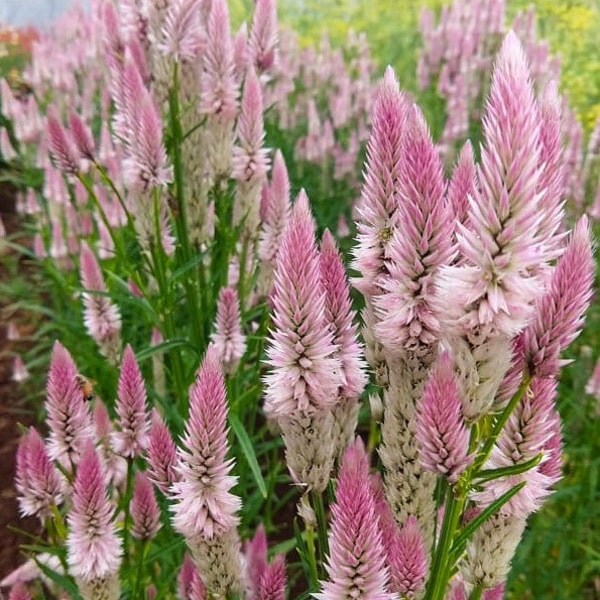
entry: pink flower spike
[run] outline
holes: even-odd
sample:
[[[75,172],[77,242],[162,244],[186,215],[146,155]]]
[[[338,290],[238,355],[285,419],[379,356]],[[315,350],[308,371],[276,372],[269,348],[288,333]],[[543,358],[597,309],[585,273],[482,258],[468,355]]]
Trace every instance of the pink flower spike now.
[[[391,552],[388,557],[390,569],[390,589],[399,594],[401,598],[415,598],[424,588],[428,570],[428,554],[424,539],[416,518],[411,514],[397,536]]]
[[[584,324],[584,314],[591,301],[595,271],[595,264],[592,250],[591,233],[587,217],[583,215],[575,225],[569,244],[557,264],[551,275],[547,291],[536,303],[537,312],[534,320],[523,333],[524,360],[531,374],[541,377],[556,377],[562,363],[558,356],[579,334]]]
[[[167,494],[171,484],[179,478],[174,467],[176,463],[177,454],[177,450],[168,428],[163,421],[159,413],[153,408],[150,431],[148,436],[147,453],[148,470],[147,472],[150,479],[164,494]]]
[[[45,406],[47,417],[46,421],[49,428],[48,454],[51,459],[60,461],[63,466],[70,468],[77,463],[81,452],[88,441],[92,439],[93,434],[88,404],[84,400],[78,380],[78,370],[69,353],[59,342],[54,342],[47,382],[47,395]]]
[[[182,600],[207,600],[207,594],[206,589],[195,566],[190,554],[186,552],[178,577],[178,597]]]
[[[341,396],[349,400],[356,400],[361,394],[367,382],[366,366],[361,346],[358,340],[357,327],[354,321],[357,314],[352,309],[349,286],[343,262],[334,238],[330,231],[326,229],[322,236],[320,259],[320,266],[321,278],[326,291],[325,306],[326,319],[330,329],[333,333],[333,343],[338,349],[338,355],[341,365],[341,373],[344,379],[340,392]]]
[[[278,28],[276,6],[276,0],[257,0],[255,4],[254,14],[248,44],[248,48],[249,62],[252,64],[259,74],[272,69],[276,62],[276,56],[278,41]]]
[[[7,600],[32,600],[32,598],[24,584],[20,583],[16,583],[11,589]]]
[[[19,494],[19,503],[21,515],[37,515],[42,521],[52,515],[52,505],[59,505],[62,501],[62,483],[58,472],[48,455],[44,442],[35,429],[31,427],[28,432],[21,440],[18,447],[16,461],[16,487]]]
[[[11,380],[20,383],[26,380],[31,376],[21,356],[18,355],[13,358],[13,367],[12,371]]]
[[[146,391],[144,381],[131,346],[127,344],[123,356],[118,386],[116,409],[119,419],[119,431],[115,432],[113,438],[113,445],[116,453],[128,458],[132,459],[139,455],[147,446],[148,423],[146,401]]]
[[[262,523],[256,530],[254,537],[245,543],[246,575],[246,582],[249,589],[248,594],[250,600],[256,600],[258,597],[261,579],[267,568],[267,539]]]
[[[69,126],[74,143],[82,158],[94,160],[96,154],[95,145],[90,129],[88,127],[77,113],[71,109],[69,116]]]
[[[439,357],[437,363],[433,369],[424,390],[423,396],[417,410],[416,433],[418,441],[421,447],[420,460],[424,468],[443,475],[453,484],[457,482],[460,475],[472,460],[472,456],[468,455],[469,433],[462,415],[462,405],[459,389],[453,369],[452,360],[448,352],[443,352]]]
[[[474,196],[477,189],[476,169],[474,159],[473,149],[470,140],[467,140],[462,149],[452,175],[448,188],[448,200],[457,221],[466,226],[469,208],[469,198]]]
[[[222,364],[224,373],[230,375],[234,373],[246,350],[246,340],[242,330],[240,308],[237,292],[234,288],[224,287],[220,291],[217,303],[217,313],[214,327],[215,332],[210,336],[216,352]]]
[[[321,280],[320,267],[313,222],[306,193],[302,190],[297,199],[276,260],[272,296],[274,329],[271,333],[267,363],[272,370],[265,376],[265,412],[275,418],[290,416],[300,413],[311,413],[332,408],[337,403],[338,387],[342,383],[339,371],[339,360],[334,357],[336,349],[325,319],[325,305],[326,293]]]
[[[78,152],[72,139],[67,130],[65,130],[60,120],[58,111],[54,105],[50,105],[47,110],[46,130],[48,138],[49,149],[58,169],[67,174],[76,174],[79,170],[79,163]]]
[[[350,598],[357,600],[393,600],[397,597],[387,589],[389,574],[385,564],[385,555],[375,509],[375,504],[369,481],[369,465],[362,441],[358,437],[355,442],[347,448],[343,458],[338,478],[335,503],[331,507],[332,516],[329,537],[330,554],[326,566],[328,581],[322,582],[321,592],[313,595],[318,600],[343,600]]]
[[[265,133],[263,119],[263,102],[261,89],[259,81],[254,70],[250,69],[246,75],[241,105],[241,110],[237,126],[237,135],[238,141],[233,150],[232,167],[232,175],[235,179],[245,182],[264,179],[269,166],[268,150],[263,147]]]
[[[69,533],[66,541],[68,553],[67,558],[70,572],[75,578],[89,584],[96,580],[106,580],[118,574],[121,561],[122,548],[115,526],[111,521],[114,509],[109,500],[105,486],[100,461],[91,443],[87,444],[76,473],[73,489],[73,505],[68,515]]]
[[[162,41],[157,48],[166,56],[171,56],[177,62],[184,60],[192,60],[198,56],[202,47],[203,40],[200,17],[201,4],[200,0],[174,0],[166,5],[168,8],[162,29]]]
[[[172,507],[174,528],[189,539],[199,536],[208,540],[221,536],[236,527],[239,519],[236,514],[242,501],[230,491],[238,479],[230,474],[234,460],[225,458],[229,448],[226,428],[227,404],[224,378],[215,348],[209,344],[195,383],[190,390],[190,403],[189,416],[182,441],[184,446],[178,450],[179,463],[176,468],[182,479],[173,483],[171,493],[174,503]]]
[[[144,472],[138,471],[135,476],[135,482],[133,495],[130,507],[130,512],[133,520],[132,535],[138,539],[143,540],[148,540],[153,538],[161,525],[160,520],[160,510],[155,497],[152,485],[150,481]]]
[[[275,558],[267,567],[260,579],[258,590],[257,600],[285,600],[287,578],[285,568],[285,560],[283,554],[279,554]]]

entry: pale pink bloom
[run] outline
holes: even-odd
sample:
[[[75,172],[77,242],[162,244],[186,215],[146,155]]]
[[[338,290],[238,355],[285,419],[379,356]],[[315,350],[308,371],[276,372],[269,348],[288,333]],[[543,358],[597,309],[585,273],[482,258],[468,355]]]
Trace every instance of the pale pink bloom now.
[[[217,305],[217,313],[214,328],[214,332],[211,337],[217,355],[222,364],[224,373],[230,375],[234,373],[246,350],[246,340],[242,330],[239,300],[235,288],[225,287],[220,290]]]
[[[440,323],[433,304],[434,279],[440,268],[450,263],[454,249],[452,244],[453,222],[448,204],[444,201],[445,187],[443,168],[440,157],[433,144],[423,115],[415,105],[402,142],[403,159],[400,163],[398,190],[398,206],[396,210],[396,224],[392,237],[387,246],[386,265],[389,276],[381,276],[379,282],[384,292],[374,300],[379,322],[375,331],[377,338],[391,354],[398,355],[431,345],[440,337]]]
[[[47,395],[45,406],[47,416],[46,421],[49,428],[48,453],[51,459],[60,461],[63,466],[72,468],[73,464],[78,462],[82,450],[91,439],[93,434],[88,404],[85,401],[80,387],[77,368],[69,353],[59,342],[55,342],[53,348],[48,375],[46,391]]]
[[[399,593],[400,597],[409,599],[419,597],[425,586],[426,578],[428,574],[428,550],[417,519],[411,514],[404,525],[399,531],[391,550],[388,550],[388,558],[390,570],[390,590]]]
[[[321,591],[313,596],[319,600],[340,600],[350,598],[357,600],[393,600],[396,596],[388,590],[389,572],[385,564],[385,553],[376,513],[374,497],[370,488],[368,460],[361,439],[357,438],[356,442],[346,449],[338,477],[335,502],[331,507],[332,518],[329,533],[329,555],[325,566],[329,580],[321,583]]]
[[[204,585],[196,567],[189,553],[185,552],[183,562],[178,575],[178,596],[180,600],[206,600],[208,596]]]
[[[329,329],[333,335],[333,343],[337,348],[336,355],[340,361],[340,374],[343,379],[342,385],[339,392],[342,397],[348,400],[355,400],[359,398],[367,382],[366,366],[361,345],[358,340],[357,327],[355,323],[356,313],[352,309],[349,286],[343,262],[335,241],[329,230],[325,230],[321,241],[320,264],[321,279],[326,292],[325,303],[325,311],[326,319]]]
[[[35,233],[33,241],[33,249],[35,256],[39,259],[47,258],[48,254],[45,245],[44,241],[40,233]]]
[[[242,501],[230,491],[238,479],[230,474],[234,460],[225,458],[229,448],[226,425],[227,405],[224,379],[215,348],[209,345],[196,380],[190,391],[189,417],[186,423],[185,433],[182,439],[183,445],[178,451],[177,471],[182,479],[173,483],[171,493],[174,503],[172,507],[174,528],[189,539],[199,536],[208,540],[222,536],[237,526],[239,519],[236,514]]]
[[[64,569],[61,563],[59,556],[45,552],[41,552],[36,555],[35,560],[31,558],[3,578],[0,582],[0,588],[17,585],[19,583],[25,583],[39,579],[47,585],[51,583],[40,567],[42,566],[63,575]]]
[[[235,76],[237,81],[240,82],[243,78],[248,69],[248,52],[247,48],[248,40],[248,32],[247,23],[243,22],[240,27],[233,40],[233,56],[235,68]]]
[[[551,274],[547,290],[537,301],[535,318],[522,334],[522,340],[525,363],[531,374],[542,377],[555,377],[564,362],[559,357],[560,353],[579,335],[584,323],[584,314],[591,301],[595,271],[595,265],[590,237],[590,230],[587,217],[583,216],[575,225],[570,242]]]
[[[457,223],[459,248],[465,260],[462,266],[447,267],[440,281],[439,297],[445,309],[448,326],[462,334],[480,330],[484,335],[501,334],[512,337],[522,329],[532,314],[534,301],[541,291],[540,281],[533,271],[550,258],[538,237],[540,223],[546,216],[539,187],[540,173],[540,118],[523,50],[514,33],[510,32],[504,40],[494,68],[491,90],[483,120],[485,143],[482,149],[479,176],[481,190],[470,201],[468,228]]]
[[[420,449],[420,461],[425,469],[444,475],[452,484],[456,483],[461,474],[471,461],[472,457],[468,454],[469,438],[469,431],[466,426],[462,412],[462,403],[458,384],[454,372],[452,360],[448,352],[442,352],[430,375],[424,390],[422,398],[417,408],[416,434]]]
[[[31,600],[32,598],[24,584],[18,583],[12,586],[7,600]]]
[[[201,4],[200,0],[172,0],[166,3],[168,7],[162,28],[162,38],[157,47],[162,54],[172,57],[177,62],[195,59],[200,52],[203,42],[200,14]]]
[[[402,146],[401,142],[407,116],[407,102],[399,90],[396,77],[392,67],[387,67],[383,80],[379,84],[372,114],[372,129],[367,148],[364,182],[360,199],[356,207],[357,233],[357,244],[353,251],[354,258],[353,267],[362,274],[360,278],[355,280],[354,284],[362,293],[374,294],[376,281],[385,270],[384,257],[395,226],[402,156]]]
[[[522,474],[506,476],[486,482],[481,490],[472,495],[480,507],[485,507],[520,482],[526,482],[526,486],[499,510],[502,514],[522,518],[539,509],[545,499],[551,492],[551,488],[560,478],[560,418],[554,406],[557,384],[554,379],[542,379],[535,377],[520,403],[511,414],[485,466],[486,470],[513,466],[535,458],[541,452],[544,456],[541,463]],[[544,468],[545,462],[550,462],[548,466]]]
[[[265,133],[263,119],[263,102],[260,84],[254,70],[250,69],[247,73],[244,85],[240,114],[237,126],[237,143],[233,149],[232,168],[232,176],[239,181],[246,182],[258,180],[263,180],[266,176],[269,165],[268,150],[263,147]]]
[[[468,139],[461,151],[457,162],[454,168],[451,179],[448,186],[448,202],[457,222],[467,226],[468,214],[470,203],[469,198],[473,197],[477,191],[477,178],[472,145]]]
[[[120,345],[121,317],[117,306],[113,304],[107,295],[108,291],[98,261],[86,242],[82,240],[80,258],[80,273],[82,286],[88,291],[82,293],[84,308],[84,323],[90,335],[98,344],[102,353],[115,361]],[[101,295],[92,293],[95,291],[100,292]]]
[[[246,572],[245,577],[247,589],[247,596],[249,600],[256,600],[258,596],[261,578],[267,569],[267,540],[265,531],[262,523],[256,530],[254,537],[245,543],[245,547],[244,551]]]
[[[118,416],[119,430],[113,434],[113,445],[116,453],[128,458],[132,459],[139,455],[147,446],[148,425],[146,389],[144,381],[131,346],[127,344],[123,356],[117,392],[116,412]]]
[[[148,540],[153,538],[161,525],[160,520],[160,510],[154,494],[152,484],[144,472],[138,471],[135,476],[135,482],[132,500],[130,506],[130,512],[133,520],[132,535],[138,539],[144,540]]]
[[[301,191],[297,199],[276,260],[275,277],[271,298],[273,309],[273,327],[267,352],[270,371],[265,378],[265,412],[275,418],[291,416],[300,413],[313,413],[332,408],[338,402],[337,393],[341,380],[339,359],[335,358],[336,348],[333,344],[333,337],[325,318],[326,293],[320,275],[320,267],[313,222],[305,192]]]
[[[148,468],[147,473],[151,481],[166,495],[172,483],[180,478],[174,469],[177,458],[177,450],[174,442],[168,429],[157,410],[153,408],[151,424],[148,436],[147,453]]]
[[[265,570],[261,577],[259,582],[257,600],[285,600],[287,579],[285,568],[285,560],[283,554],[278,554],[271,563],[267,565]]]
[[[255,4],[254,14],[248,44],[248,60],[254,67],[259,74],[270,70],[275,66],[277,57],[278,31],[276,4],[276,0],[257,0]]]
[[[79,153],[72,138],[67,130],[62,125],[58,111],[54,105],[50,105],[47,110],[46,129],[48,139],[49,149],[58,169],[67,174],[74,174],[78,172],[80,168],[79,163]]]
[[[17,153],[13,147],[9,137],[7,129],[3,128],[0,131],[0,153],[6,161],[10,161],[17,157]]]
[[[70,573],[77,579],[87,583],[111,578],[119,572],[122,551],[121,542],[112,519],[114,507],[109,500],[99,459],[91,443],[87,444],[78,467],[73,487],[72,507],[68,515],[69,532],[66,543],[68,552],[67,559]]]
[[[59,505],[62,501],[62,482],[59,473],[50,459],[43,441],[36,430],[32,426],[26,435],[21,438],[17,451],[16,460],[16,488],[19,493],[18,499],[21,515],[37,515],[42,521],[52,515],[52,505]]]
[[[13,366],[12,371],[11,380],[17,382],[22,382],[26,380],[31,376],[21,356],[18,355],[13,358]]]
[[[204,68],[202,79],[200,107],[203,112],[216,115],[225,120],[233,120],[237,112],[237,103],[236,99],[238,91],[237,84],[235,80],[235,68],[230,28],[228,6],[226,0],[213,0],[207,24],[207,42],[203,62]]]
[[[16,322],[12,320],[8,322],[6,334],[6,339],[10,341],[15,341],[20,339],[21,337],[18,326],[17,326]]]
[[[95,145],[90,129],[87,125],[75,111],[71,109],[69,116],[69,126],[73,141],[81,157],[85,159],[94,160],[96,152]]]

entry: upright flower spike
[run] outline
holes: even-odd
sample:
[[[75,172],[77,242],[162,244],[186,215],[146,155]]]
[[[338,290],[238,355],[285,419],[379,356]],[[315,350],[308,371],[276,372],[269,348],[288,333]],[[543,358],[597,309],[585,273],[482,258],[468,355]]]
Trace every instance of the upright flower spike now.
[[[272,370],[265,378],[265,410],[269,416],[276,418],[290,416],[297,412],[311,413],[332,408],[337,402],[337,393],[340,383],[339,360],[334,357],[336,349],[324,318],[326,294],[320,276],[320,267],[313,222],[306,194],[302,190],[297,199],[276,260],[274,285],[272,295],[274,329],[271,333],[267,363]]]
[[[445,184],[441,159],[431,139],[424,117],[415,105],[402,144],[405,159],[400,164],[398,196],[397,224],[387,249],[387,267],[389,276],[382,276],[380,284],[384,292],[375,299],[376,314],[380,321],[376,328],[376,335],[390,355],[402,355],[421,347],[431,346],[440,335],[439,319],[432,304],[433,280],[440,268],[450,263],[453,253],[452,237],[453,223],[447,204],[444,200]]]
[[[82,286],[88,291],[82,293],[84,308],[84,323],[90,335],[98,344],[101,352],[115,363],[120,352],[121,342],[121,317],[118,309],[106,295],[95,295],[94,290],[103,293],[108,292],[100,267],[94,254],[85,241],[81,241],[80,272]]]
[[[173,0],[167,4],[168,7],[162,28],[162,39],[156,48],[166,56],[172,57],[176,62],[195,59],[201,50],[203,39],[200,16],[201,4],[200,0]]]
[[[133,495],[130,506],[130,512],[133,520],[132,535],[138,539],[143,540],[149,540],[153,538],[161,525],[160,520],[160,510],[155,497],[152,485],[150,481],[144,472],[138,471],[135,476],[135,482]]]
[[[147,446],[148,426],[148,420],[146,402],[146,391],[144,381],[131,346],[127,344],[123,356],[120,375],[118,384],[116,410],[119,420],[119,430],[113,434],[113,445],[116,453],[128,458],[132,459],[139,455]]]
[[[261,577],[259,583],[257,600],[285,600],[287,579],[285,568],[285,560],[283,554],[278,554],[271,563],[267,565],[265,571]]]
[[[94,160],[96,152],[95,149],[95,144],[90,130],[78,114],[73,110],[71,110],[69,116],[69,127],[74,143],[82,158],[90,160]]]
[[[259,74],[272,69],[276,62],[276,57],[278,41],[278,30],[276,6],[276,0],[258,0],[255,4],[254,13],[248,44],[248,60],[254,67]]]
[[[233,459],[226,459],[228,448],[226,424],[227,406],[224,378],[215,349],[211,344],[207,350],[195,383],[190,390],[190,412],[182,442],[184,447],[179,449],[177,470],[182,479],[173,483],[171,492],[174,503],[172,507],[174,528],[185,536],[200,574],[210,593],[224,594],[240,588],[241,569],[236,526],[239,519],[236,514],[240,507],[240,499],[229,491],[236,484],[236,477],[230,475]]]
[[[468,454],[469,434],[462,415],[462,404],[458,385],[455,377],[452,360],[449,353],[445,352],[440,355],[425,387],[423,398],[417,408],[416,435],[421,448],[420,457],[421,463],[426,469],[444,475],[453,485],[472,459]]]
[[[240,307],[237,292],[234,288],[225,287],[220,290],[217,306],[217,313],[214,327],[215,331],[211,337],[216,352],[221,362],[225,374],[233,374],[246,350],[246,343],[245,336],[242,331],[241,322]]]
[[[469,198],[474,196],[477,191],[477,178],[473,150],[471,143],[468,139],[462,149],[449,182],[447,198],[452,211],[457,221],[468,227],[467,223],[469,207]]]
[[[362,441],[358,439],[346,449],[338,477],[335,502],[331,508],[332,517],[329,538],[330,555],[327,560],[326,568],[328,580],[321,583],[321,591],[313,596],[319,600],[340,600],[350,598],[357,600],[393,600],[396,596],[388,590],[389,573],[385,563],[384,550],[375,509],[375,504],[369,481],[369,465]]]
[[[407,103],[399,88],[395,73],[392,68],[388,67],[378,89],[372,113],[372,128],[367,147],[367,154],[363,188],[356,208],[358,233],[356,246],[353,252],[354,256],[353,266],[362,276],[354,281],[354,285],[365,294],[371,295],[376,291],[375,284],[381,273],[386,271],[384,261],[387,247],[395,225],[402,152],[401,143],[407,116]]]
[[[52,505],[59,505],[62,501],[63,486],[59,473],[50,459],[43,441],[36,430],[32,426],[28,432],[21,440],[17,449],[16,464],[16,487],[19,494],[18,498],[21,515],[37,515],[42,521],[52,515]]]
[[[168,428],[163,421],[159,413],[154,409],[152,413],[151,424],[148,436],[147,452],[148,470],[148,475],[151,481],[166,495],[170,487],[179,477],[175,470],[175,466],[177,458],[177,450]]]
[[[204,585],[190,555],[186,552],[178,577],[178,596],[180,600],[207,600],[208,596]]]
[[[84,447],[93,435],[88,404],[84,400],[78,381],[78,370],[69,353],[59,342],[55,342],[51,357],[47,383],[47,395],[45,406],[47,417],[46,421],[49,428],[48,455],[53,460],[58,460],[65,468],[70,468],[79,461],[79,457]]]
[[[52,104],[47,110],[46,128],[48,139],[48,143],[49,149],[58,169],[67,174],[76,174],[79,170],[79,154],[74,142],[66,129],[62,125],[58,111]]]
[[[86,446],[77,470],[73,488],[73,504],[68,516],[69,533],[67,539],[67,559],[70,574],[74,576],[84,600],[90,600],[101,598],[108,600],[117,600],[120,596],[119,573],[122,552],[121,543],[114,525],[111,521],[114,509],[109,500],[105,486],[100,461],[91,443]]]
[[[265,531],[262,523],[257,529],[253,538],[245,543],[245,557],[246,571],[245,575],[247,590],[247,594],[250,600],[256,600],[258,596],[260,581],[267,568],[267,540]]]

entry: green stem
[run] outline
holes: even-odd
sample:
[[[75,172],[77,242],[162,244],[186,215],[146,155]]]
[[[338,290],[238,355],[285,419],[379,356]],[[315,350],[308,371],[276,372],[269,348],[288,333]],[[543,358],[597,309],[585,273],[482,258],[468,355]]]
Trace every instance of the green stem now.
[[[319,541],[320,564],[325,565],[325,559],[329,552],[328,544],[327,527],[326,514],[323,496],[323,493],[319,492],[312,492],[312,496],[317,522],[318,541]]]
[[[149,540],[144,540],[142,544],[141,550],[138,555],[136,575],[134,586],[133,600],[139,598],[139,589],[140,585],[143,575],[143,569],[149,546]]]
[[[315,530],[310,524],[306,524],[307,543],[310,571],[310,587],[312,591],[316,591],[318,588],[318,580],[319,582],[316,555],[315,542]]]
[[[483,595],[483,587],[482,587],[478,585],[474,588],[469,597],[469,600],[481,600],[481,599]]]
[[[124,511],[123,539],[124,561],[127,566],[129,564],[130,554],[129,542],[131,522],[130,503],[133,493],[133,459],[128,459],[127,464],[126,487],[125,495],[124,495],[122,508]]]

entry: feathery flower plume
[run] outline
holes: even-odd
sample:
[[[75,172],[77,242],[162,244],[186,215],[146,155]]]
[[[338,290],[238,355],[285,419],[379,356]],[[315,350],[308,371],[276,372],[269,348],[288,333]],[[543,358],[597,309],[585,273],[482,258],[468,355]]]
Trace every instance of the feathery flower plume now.
[[[162,29],[162,38],[157,47],[162,54],[172,57],[177,63],[186,60],[193,60],[200,52],[203,42],[200,15],[201,4],[199,0],[173,0],[167,4],[168,8]]]
[[[261,523],[255,533],[254,537],[245,543],[244,556],[245,554],[245,577],[247,588],[247,595],[250,600],[256,600],[258,593],[261,578],[267,567],[267,540],[265,530]]]
[[[276,5],[275,0],[257,0],[255,4],[253,19],[248,44],[248,60],[254,67],[259,74],[272,69],[276,65],[278,38],[278,31]]]
[[[135,482],[133,496],[131,501],[130,510],[133,522],[132,535],[138,539],[144,540],[148,540],[153,538],[161,525],[160,520],[160,510],[155,497],[152,485],[150,481],[144,472],[138,471],[135,476]]]
[[[177,450],[174,442],[168,429],[157,410],[153,408],[147,446],[147,456],[148,468],[147,473],[151,481],[166,495],[170,487],[179,477],[175,470],[175,466],[177,458]]]
[[[389,574],[385,562],[385,555],[375,509],[375,504],[369,481],[369,465],[362,441],[358,437],[355,442],[347,448],[343,458],[338,478],[335,503],[331,507],[332,518],[329,536],[330,555],[327,560],[326,569],[329,579],[322,583],[321,592],[313,595],[318,600],[340,600],[350,598],[358,600],[393,600],[396,595],[388,591]]]
[[[85,446],[92,437],[92,431],[89,408],[84,399],[78,381],[78,370],[69,353],[59,342],[55,342],[53,347],[47,383],[47,395],[45,406],[47,417],[46,422],[49,428],[48,455],[53,460],[58,460],[64,467],[69,468],[78,462],[80,454]]]
[[[90,130],[78,114],[73,110],[71,110],[69,116],[69,126],[73,141],[82,158],[92,160],[94,160],[96,152],[95,148],[95,144]]]
[[[443,352],[434,367],[425,388],[422,400],[417,409],[416,434],[421,448],[420,455],[421,464],[428,470],[444,475],[453,485],[472,459],[468,454],[469,434],[462,415],[462,405],[459,389],[454,372],[452,360],[448,352]]]
[[[352,283],[364,294],[373,295],[375,283],[381,273],[386,271],[384,260],[386,249],[395,227],[401,159],[401,141],[407,116],[407,103],[399,88],[395,73],[392,68],[388,67],[378,89],[372,113],[372,128],[367,147],[367,154],[363,188],[356,208],[357,220],[357,244],[353,252],[354,256],[353,267],[362,275]]]
[[[224,380],[220,364],[214,347],[209,345],[196,380],[190,391],[190,412],[182,442],[184,447],[178,450],[178,464],[176,468],[181,477],[181,481],[175,481],[171,487],[173,519],[174,528],[185,536],[203,581],[210,593],[224,593],[239,588],[241,575],[237,534],[238,512],[241,503],[239,498],[230,492],[237,479],[229,474],[233,464],[233,459],[226,459],[228,448],[226,424],[227,405]]]
[[[104,483],[104,479],[99,458],[90,441],[84,450],[77,470],[73,488],[73,505],[68,515],[69,533],[67,539],[67,560],[70,572],[75,578],[82,596],[86,600],[101,598],[108,600],[116,600],[121,596],[118,576],[122,552],[121,543],[111,519],[114,509],[109,500]]]
[[[113,434],[113,445],[116,452],[125,457],[133,459],[143,451],[147,444],[148,419],[146,409],[146,391],[144,381],[131,346],[127,344],[123,356],[118,386],[116,407],[116,411],[119,418],[119,430]]]
[[[31,376],[21,356],[18,355],[13,358],[13,366],[12,371],[11,380],[19,383],[26,380]]]
[[[206,589],[195,566],[190,554],[186,552],[178,577],[178,597],[182,600],[207,600],[207,596]]]
[[[271,343],[267,351],[268,359],[267,363],[273,370],[266,376],[265,411],[272,417],[286,417],[298,411],[308,413],[331,408],[337,403],[337,390],[340,383],[339,370],[339,360],[334,358],[335,349],[332,336],[324,319],[325,309],[325,293],[320,276],[320,267],[313,222],[305,192],[301,191],[297,199],[276,260],[274,285],[271,298],[274,309],[273,317],[274,329],[271,334]]]
[[[459,222],[468,227],[467,223],[469,208],[469,198],[474,196],[477,192],[477,178],[472,145],[468,139],[461,151],[457,162],[454,168],[451,179],[448,186],[447,200],[452,212],[455,216],[456,222]]]
[[[67,174],[76,174],[79,170],[79,154],[74,142],[69,133],[62,125],[57,108],[53,105],[50,105],[47,110],[46,129],[48,139],[49,149],[58,169]]]
[[[241,82],[248,69],[248,53],[247,49],[248,39],[248,30],[247,23],[243,22],[240,27],[233,40],[233,53],[235,68],[235,75],[236,81]]]
[[[214,328],[215,330],[211,337],[217,355],[222,364],[224,373],[230,375],[234,373],[246,350],[246,341],[242,330],[239,300],[235,288],[225,287],[220,290],[217,305],[217,313]]]
[[[285,560],[283,554],[278,554],[271,563],[267,565],[265,570],[261,577],[259,582],[257,600],[285,600],[287,578],[285,570]]]
[[[44,442],[35,428],[30,427],[28,433],[21,439],[17,450],[16,461],[16,487],[19,494],[19,503],[21,515],[38,515],[42,521],[52,514],[52,505],[59,505],[62,501],[62,483],[58,472],[48,455]]]

